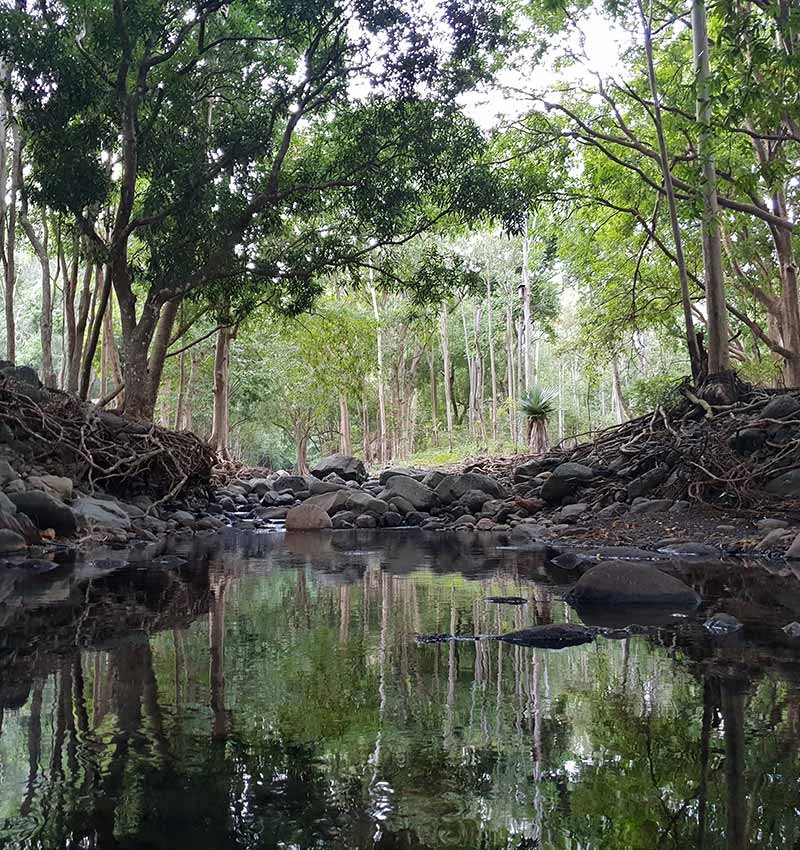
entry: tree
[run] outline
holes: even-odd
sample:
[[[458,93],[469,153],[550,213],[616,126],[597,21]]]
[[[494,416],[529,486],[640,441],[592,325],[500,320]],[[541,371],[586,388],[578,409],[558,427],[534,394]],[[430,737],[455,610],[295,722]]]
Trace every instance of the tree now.
[[[456,108],[452,98],[487,72],[504,22],[490,5],[473,4],[467,16],[448,3],[440,10],[446,29],[438,28],[436,16],[366,2],[356,12],[332,0],[315,0],[298,13],[295,4],[269,0],[242,6],[223,0],[194,3],[141,2],[88,5],[70,1],[4,11],[0,17],[0,49],[14,65],[13,96],[29,143],[32,196],[41,204],[76,217],[95,261],[104,263],[120,310],[126,413],[138,419],[151,417],[179,303],[188,297],[220,301],[218,290],[254,289],[279,302],[289,290],[300,290],[309,305],[319,290],[314,276],[336,267],[358,265],[370,251],[357,246],[371,239],[370,249],[405,238],[449,214],[473,215],[489,197],[490,172],[481,161],[484,145],[479,132]],[[331,228],[332,211],[338,210],[336,229]]]
[[[544,454],[549,447],[549,440],[547,432],[547,424],[554,410],[553,401],[558,395],[557,391],[535,385],[521,396],[520,407],[527,420],[527,436],[528,448],[532,454]]]

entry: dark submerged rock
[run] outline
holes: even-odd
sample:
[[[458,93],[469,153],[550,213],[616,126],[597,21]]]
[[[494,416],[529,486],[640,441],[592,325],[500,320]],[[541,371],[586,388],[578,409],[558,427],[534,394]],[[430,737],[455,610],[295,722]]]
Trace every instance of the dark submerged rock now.
[[[669,606],[681,609],[694,609],[700,604],[701,599],[697,593],[682,581],[661,571],[654,564],[614,560],[600,563],[583,574],[565,598],[568,603],[574,606],[605,605],[644,605]]]
[[[587,627],[577,624],[546,624],[510,633],[499,637],[502,641],[518,645],[542,648],[560,648],[590,643],[595,639],[595,632]]]
[[[26,492],[10,494],[9,497],[16,506],[18,511],[30,517],[37,525],[40,530],[51,528],[59,535],[71,535],[77,532],[78,525],[76,516],[70,508],[50,495],[40,491],[28,491]]]

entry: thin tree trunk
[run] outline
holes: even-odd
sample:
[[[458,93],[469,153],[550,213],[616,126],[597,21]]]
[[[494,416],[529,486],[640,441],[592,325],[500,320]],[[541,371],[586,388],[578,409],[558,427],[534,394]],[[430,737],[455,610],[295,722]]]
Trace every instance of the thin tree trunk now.
[[[514,375],[514,338],[512,305],[508,303],[506,309],[506,361],[507,379],[508,413],[510,436],[512,444],[516,446],[517,442],[516,417],[516,409],[517,403],[516,399]]]
[[[179,379],[174,424],[174,429],[177,430],[181,428],[185,415],[184,411],[186,394],[187,372],[186,364],[187,358],[187,352],[183,350],[179,356]]]
[[[91,262],[87,261],[84,270],[81,292],[81,296],[76,315],[74,299],[75,295],[73,288],[71,303],[67,303],[67,342],[68,358],[66,390],[77,395],[79,391],[80,372],[83,355],[85,333],[89,319],[92,301],[92,291],[91,284],[94,268]],[[73,261],[73,267],[75,274],[72,278],[77,286],[77,257]],[[96,278],[96,285],[100,287],[100,278]]]
[[[692,0],[692,26],[697,95],[696,109],[699,128],[698,148],[702,169],[704,274],[708,321],[708,371],[710,376],[728,373],[730,369],[729,348],[729,326],[724,286],[721,245],[718,217],[717,179],[711,131],[712,110],[710,89],[711,81],[705,0]]]
[[[493,326],[493,310],[491,280],[487,276],[487,313],[489,353],[491,384],[491,417],[492,439],[493,444],[496,449],[498,437],[497,408],[498,410],[497,400],[498,394],[497,377],[495,355],[495,346]]]
[[[362,444],[364,459],[365,463],[370,463],[372,459],[371,455],[370,438],[369,411],[366,395],[365,393],[362,398]]]
[[[230,459],[229,440],[229,369],[230,345],[233,335],[229,327],[222,327],[218,330],[215,350],[214,373],[212,431],[209,441],[212,448],[224,459]]]
[[[468,397],[468,404],[467,408],[469,435],[472,440],[476,440],[476,418],[475,414],[476,402],[475,363],[473,355],[470,353],[467,326],[463,300],[460,305],[465,349],[465,356],[467,361],[469,386]]]
[[[197,381],[197,374],[201,363],[205,355],[201,348],[196,348],[192,355],[189,376],[186,391],[187,402],[184,406],[184,412],[182,428],[191,432],[193,425],[194,397],[194,391]]]
[[[654,107],[651,113],[655,127],[658,141],[660,165],[667,199],[680,285],[687,344],[690,359],[692,376],[696,381],[700,380],[705,370],[694,326],[690,291],[674,189],[663,127],[659,95],[655,72],[651,31],[651,23],[645,14],[642,0],[637,0],[643,29],[650,88]]]
[[[521,292],[523,311],[523,351],[524,373],[524,388],[527,393],[531,388],[532,377],[531,370],[531,343],[532,339],[531,312],[531,299],[529,273],[529,217],[526,212],[524,225],[522,247],[522,263]]]
[[[559,359],[558,374],[558,396],[559,400],[558,409],[558,435],[559,443],[564,440],[565,432],[565,415],[563,397],[563,363]]]
[[[96,307],[85,348],[83,352],[80,370],[79,395],[81,399],[86,400],[90,389],[92,367],[95,354],[99,342],[103,319],[108,303],[111,290],[111,280],[107,269],[99,264],[96,269]]]
[[[613,383],[612,388],[614,404],[617,414],[619,425],[628,419],[630,419],[630,413],[625,400],[622,389],[617,358],[612,359],[613,379]]]
[[[352,454],[350,417],[346,395],[340,393],[339,400],[340,422],[340,452],[348,456]]]
[[[6,354],[8,361],[16,362],[16,330],[14,304],[15,300],[16,272],[15,251],[16,247],[17,201],[22,184],[21,145],[19,129],[11,110],[10,95],[7,90],[5,98],[7,120],[11,129],[12,149],[11,153],[10,190],[6,207],[5,254],[4,275],[5,314],[7,339]]]
[[[437,448],[439,444],[438,409],[438,399],[437,384],[436,365],[435,345],[431,343],[427,356],[429,368],[431,391],[431,414],[432,436],[432,445]]]
[[[309,471],[307,456],[308,434],[308,430],[304,424],[297,422],[294,427],[295,440],[297,455],[297,471],[298,475],[307,475]]]
[[[378,304],[372,269],[370,269],[370,289],[373,313],[376,324],[377,370],[378,396],[379,430],[379,462],[384,465],[388,460],[388,452],[383,367],[383,341]]]
[[[453,445],[453,415],[452,404],[453,400],[451,376],[451,365],[449,349],[449,334],[448,323],[447,306],[445,303],[442,307],[440,317],[440,334],[443,362],[444,385],[447,430],[448,438],[448,448],[452,453]]]

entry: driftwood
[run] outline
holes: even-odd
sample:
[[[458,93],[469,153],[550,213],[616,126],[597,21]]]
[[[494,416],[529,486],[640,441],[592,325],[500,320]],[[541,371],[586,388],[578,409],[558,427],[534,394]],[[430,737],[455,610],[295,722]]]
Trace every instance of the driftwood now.
[[[176,432],[150,424],[134,423],[60,391],[35,389],[8,378],[0,378],[0,421],[10,429],[33,463],[55,473],[68,475],[93,490],[98,487],[120,494],[142,492],[162,501],[195,490],[208,487],[216,460],[214,451],[190,431]]]

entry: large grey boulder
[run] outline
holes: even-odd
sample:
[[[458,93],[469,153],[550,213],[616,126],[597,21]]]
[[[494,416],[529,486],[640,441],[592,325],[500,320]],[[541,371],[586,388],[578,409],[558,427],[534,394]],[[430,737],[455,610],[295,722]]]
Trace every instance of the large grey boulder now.
[[[30,489],[42,490],[59,499],[67,502],[71,500],[73,495],[73,482],[71,478],[67,477],[52,475],[43,475],[41,476],[29,476],[27,480]]]
[[[8,495],[17,510],[31,518],[40,530],[51,528],[59,535],[71,535],[77,531],[78,525],[76,514],[67,506],[47,493],[40,491],[27,491]]]
[[[307,505],[317,506],[330,515],[332,515],[344,509],[350,496],[350,491],[344,488],[337,488],[336,490],[312,496],[305,500],[304,504]]]
[[[345,507],[349,510],[359,513],[364,512],[370,512],[380,515],[386,513],[389,508],[388,503],[384,500],[376,498],[365,492],[361,491],[350,491],[346,503]]]
[[[82,525],[90,527],[111,528],[127,530],[131,528],[131,519],[128,513],[113,501],[102,500],[91,497],[82,497],[75,500],[72,505],[72,509]]]
[[[0,459],[0,486],[4,486],[10,482],[19,479],[19,475],[13,468],[8,461],[4,459]]]
[[[300,476],[290,475],[280,475],[275,478],[273,482],[273,489],[277,492],[290,491],[297,493],[308,489],[308,484],[307,480]]]
[[[346,489],[346,485],[330,481],[324,481],[311,475],[308,480],[308,490],[313,496],[341,491]]]
[[[301,505],[291,508],[286,515],[286,527],[287,531],[314,530],[327,529],[332,528],[332,522],[330,517],[324,509],[318,505],[310,504],[307,501]]]
[[[766,419],[779,419],[800,418],[800,400],[791,395],[779,395],[768,402],[762,410],[759,418]]]
[[[352,456],[341,454],[335,454],[320,460],[311,470],[311,474],[317,478],[323,479],[333,472],[345,480],[352,480],[361,483],[367,479],[367,472],[363,461]]]
[[[650,563],[619,561],[605,561],[585,572],[565,598],[568,603],[575,606],[614,605],[626,606],[641,605],[655,605],[684,609],[697,607],[701,600],[694,590],[680,580],[663,572]]]
[[[396,475],[389,479],[383,491],[379,494],[379,498],[387,502],[392,501],[394,497],[400,497],[408,502],[417,510],[428,510],[439,502],[434,490],[408,476],[402,475]]]
[[[574,494],[579,488],[591,482],[594,476],[592,469],[581,464],[570,462],[559,465],[553,469],[552,473],[544,482],[541,492],[541,497],[550,504],[556,505],[561,503],[563,499]]]
[[[424,471],[419,469],[404,467],[392,467],[381,472],[379,478],[379,483],[384,486],[385,486],[389,479],[396,475],[404,475],[421,481],[425,475]]]
[[[442,502],[449,503],[458,500],[466,493],[473,490],[481,491],[495,498],[504,498],[506,494],[505,490],[497,481],[490,477],[479,473],[471,472],[467,473],[456,473],[445,476],[435,488],[435,493]]]

